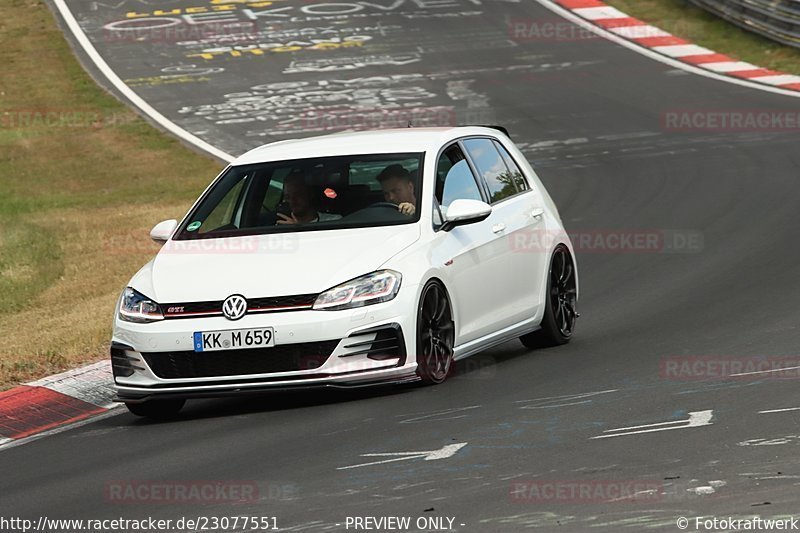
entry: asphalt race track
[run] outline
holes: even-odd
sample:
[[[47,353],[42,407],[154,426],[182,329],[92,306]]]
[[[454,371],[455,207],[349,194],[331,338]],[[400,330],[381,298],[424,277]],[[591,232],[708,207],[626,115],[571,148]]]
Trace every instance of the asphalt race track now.
[[[154,14],[213,4],[210,0],[67,2],[100,54],[129,86],[171,121],[217,147],[236,156],[251,146],[387,120],[414,124],[503,123],[540,173],[571,232],[575,232],[581,278],[581,316],[573,343],[556,349],[528,351],[515,341],[459,363],[458,372],[446,385],[264,395],[259,397],[189,402],[180,421],[152,424],[125,413],[0,452],[0,516],[83,518],[275,517],[281,531],[345,531],[347,516],[453,518],[451,531],[515,532],[537,527],[552,531],[677,529],[678,517],[789,517],[798,512],[800,488],[799,371],[722,377],[720,366],[793,360],[800,367],[800,148],[796,129],[670,128],[666,116],[684,111],[798,113],[800,100],[681,72],[597,37],[591,37],[532,0],[357,0],[325,5],[315,0],[288,0],[204,16],[215,24],[236,22],[251,50],[226,50],[226,29],[211,37],[188,32],[182,15]],[[114,491],[132,484],[191,485],[193,482],[256,487],[256,495],[239,501],[224,495],[201,504],[153,497],[124,500]],[[560,25],[560,37],[515,36],[513,23]],[[619,239],[657,244],[612,250]],[[439,451],[451,456],[363,455]],[[182,20],[161,33],[141,29]],[[136,39],[121,33],[120,27],[137,27]]]

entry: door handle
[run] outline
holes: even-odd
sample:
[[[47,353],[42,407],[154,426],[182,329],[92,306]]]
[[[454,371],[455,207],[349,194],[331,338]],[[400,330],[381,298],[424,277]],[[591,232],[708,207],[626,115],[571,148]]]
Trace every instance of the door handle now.
[[[538,220],[542,218],[544,212],[543,208],[536,208],[530,212],[530,217],[534,219]]]
[[[492,226],[492,231],[495,233],[499,233],[503,232],[506,228],[506,225],[503,223],[499,223]]]

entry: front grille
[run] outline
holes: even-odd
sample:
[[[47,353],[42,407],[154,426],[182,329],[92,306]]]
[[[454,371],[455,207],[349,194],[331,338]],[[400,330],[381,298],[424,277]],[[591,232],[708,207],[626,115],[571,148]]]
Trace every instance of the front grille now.
[[[251,298],[247,299],[248,312],[271,312],[310,309],[317,298],[318,294],[305,294],[301,295],[295,295],[271,297]],[[199,316],[206,316],[221,315],[223,301],[210,301],[206,302],[170,303],[161,305],[166,319],[177,318],[189,318]]]
[[[194,378],[262,374],[316,369],[324,364],[338,344],[338,340],[327,341],[279,345],[269,348],[258,348],[209,352],[199,352],[187,351],[142,353],[143,357],[152,370],[159,378],[168,379]]]

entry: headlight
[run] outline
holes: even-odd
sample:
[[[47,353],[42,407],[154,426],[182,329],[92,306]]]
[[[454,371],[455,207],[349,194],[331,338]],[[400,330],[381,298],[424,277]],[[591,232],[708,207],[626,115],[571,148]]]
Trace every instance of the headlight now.
[[[124,290],[120,301],[119,316],[122,320],[132,322],[143,323],[152,322],[165,319],[159,305],[133,289],[129,287]]]
[[[396,295],[400,287],[402,277],[400,273],[392,270],[381,270],[355,279],[328,290],[319,295],[315,302],[313,308],[319,310],[336,310],[354,308],[392,300]]]

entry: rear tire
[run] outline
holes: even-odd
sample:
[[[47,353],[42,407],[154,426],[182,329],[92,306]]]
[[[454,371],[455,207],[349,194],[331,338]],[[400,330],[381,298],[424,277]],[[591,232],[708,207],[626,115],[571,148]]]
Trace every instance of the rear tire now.
[[[131,413],[137,416],[149,418],[156,420],[168,420],[176,417],[186,402],[184,399],[163,399],[161,400],[150,400],[140,403],[125,402],[125,405]]]
[[[556,248],[551,259],[548,275],[548,281],[545,302],[545,311],[540,325],[541,329],[521,336],[520,340],[524,346],[531,349],[535,348],[548,347],[566,344],[572,337],[574,331],[576,320],[579,316],[577,312],[577,288],[574,263],[567,247],[562,244]]]
[[[425,384],[438,384],[444,382],[453,369],[454,325],[449,300],[443,286],[435,281],[429,281],[423,289],[420,298],[417,315],[417,374]]]

